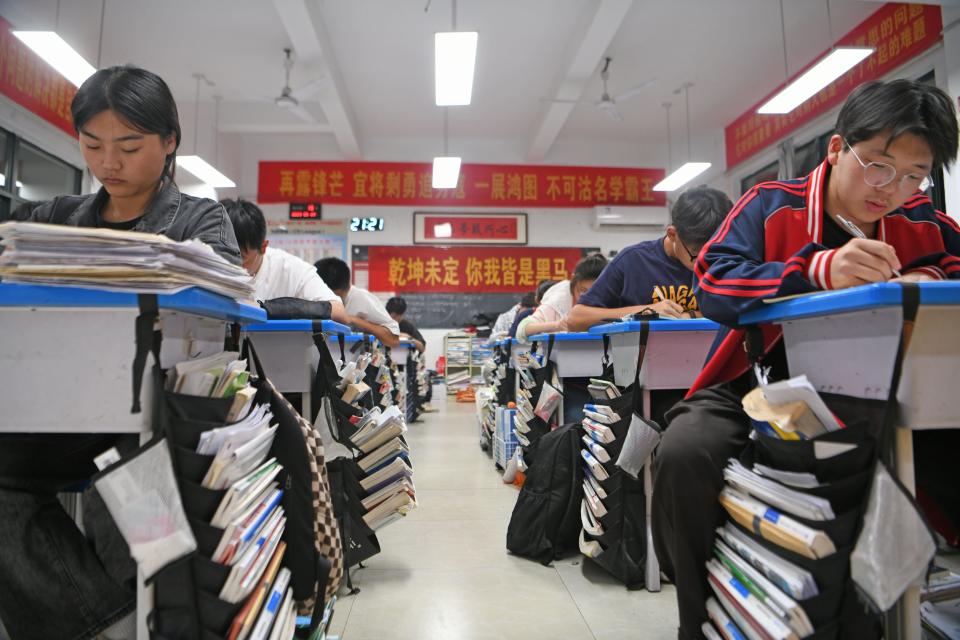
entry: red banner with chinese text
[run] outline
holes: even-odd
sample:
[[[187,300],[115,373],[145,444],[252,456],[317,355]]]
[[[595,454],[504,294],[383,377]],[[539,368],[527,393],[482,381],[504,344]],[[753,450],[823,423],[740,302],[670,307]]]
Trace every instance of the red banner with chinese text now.
[[[875,52],[823,90],[789,113],[783,115],[757,114],[755,110],[786,85],[778,87],[725,128],[726,164],[729,169],[780,140],[803,125],[842,103],[855,87],[865,82],[879,78],[928,49],[939,40],[942,27],[941,7],[932,5],[888,3],[835,43],[839,46],[871,46],[876,48]],[[791,81],[820,60],[821,56],[792,77]]]
[[[474,164],[463,164],[457,189],[432,189],[432,165],[428,163],[350,162],[286,162],[264,161],[259,164],[257,201],[261,203],[277,203],[306,199],[332,204],[506,207],[590,207],[601,205],[665,206],[665,193],[652,191],[652,187],[665,176],[664,169]]]
[[[12,25],[0,16],[0,92],[15,102],[72,136],[75,135],[70,109],[71,102],[76,91],[76,87],[39,57],[22,42],[12,34]]]
[[[569,277],[583,252],[576,248],[450,247],[417,247],[371,246],[368,251],[369,290],[381,292],[480,293],[520,293],[532,291],[540,280],[547,279],[563,280]]]
[[[459,240],[463,241],[478,240],[504,241],[517,239],[519,218],[479,217],[470,217],[456,218],[440,216],[425,216],[424,221],[424,239],[430,241]],[[446,233],[438,233],[437,226]]]

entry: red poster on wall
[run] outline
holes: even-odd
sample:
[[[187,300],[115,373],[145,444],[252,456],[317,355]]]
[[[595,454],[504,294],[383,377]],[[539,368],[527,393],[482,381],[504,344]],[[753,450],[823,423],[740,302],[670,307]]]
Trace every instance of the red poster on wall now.
[[[583,253],[577,248],[479,247],[417,247],[371,246],[367,251],[369,278],[368,287],[371,291],[386,292],[479,293],[520,293],[532,291],[540,280],[547,279],[563,280],[569,277]]]
[[[756,110],[785,85],[778,87],[725,128],[726,160],[728,169],[784,138],[803,125],[841,104],[855,87],[865,82],[879,78],[928,49],[939,40],[942,27],[941,7],[932,5],[888,3],[839,40],[836,45],[876,47],[874,53],[823,90],[789,113],[781,115],[757,114]],[[820,57],[794,76],[791,81],[819,61]]]
[[[261,203],[278,203],[301,200],[312,200],[329,204],[507,207],[568,207],[587,208],[600,205],[665,206],[665,194],[651,190],[665,175],[664,169],[519,165],[463,164],[457,189],[432,189],[432,165],[427,163],[357,162],[284,162],[264,161],[259,164],[257,201]]]
[[[0,92],[27,109],[72,136],[75,135],[70,108],[71,103],[77,88],[35,54],[22,42],[12,34],[12,25],[0,16]]]

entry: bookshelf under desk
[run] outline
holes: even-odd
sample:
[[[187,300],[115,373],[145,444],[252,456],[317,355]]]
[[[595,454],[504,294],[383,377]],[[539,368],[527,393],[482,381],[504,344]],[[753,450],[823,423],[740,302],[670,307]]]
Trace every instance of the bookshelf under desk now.
[[[741,325],[775,323],[781,326],[791,375],[806,374],[816,390],[884,401],[888,395],[903,322],[903,289],[899,283],[881,283],[835,291],[826,291],[767,304],[740,317]],[[901,423],[896,429],[895,454],[897,472],[901,481],[911,492],[915,491],[912,430],[960,428],[960,396],[955,391],[960,372],[960,282],[919,282],[919,306],[903,365],[903,371],[897,392]],[[889,622],[896,638],[920,639],[919,589],[913,588],[907,592]]]
[[[681,390],[689,388],[698,375],[719,327],[715,322],[704,319],[675,320],[628,321],[598,325],[589,329],[589,333],[599,338],[607,335],[610,345],[609,355],[614,371],[614,383],[623,389],[634,383],[639,346],[639,332],[645,322],[649,330],[646,348],[638,382],[642,385],[642,405],[644,418],[652,418],[651,390]],[[649,592],[661,591],[660,566],[652,543],[651,508],[653,485],[649,459],[644,465],[644,491],[646,498],[646,568],[645,587]],[[600,358],[604,351],[601,346]]]
[[[314,379],[318,357],[313,335],[318,332],[337,341],[335,336],[352,333],[350,327],[330,320],[297,319],[293,320],[269,320],[265,322],[246,326],[245,331],[253,343],[269,377],[277,390],[283,393],[300,393],[302,400],[301,414],[311,421],[312,384]]]
[[[0,283],[0,315],[4,329],[0,342],[0,368],[9,373],[0,387],[0,404],[6,408],[0,415],[0,433],[136,433],[145,441],[152,435],[153,373],[149,357],[140,392],[141,413],[132,413],[132,364],[135,352],[135,321],[140,312],[137,294],[75,287]],[[193,286],[175,294],[156,293],[162,337],[161,366],[166,369],[182,361],[222,352],[228,323],[246,324],[267,319],[264,310]],[[152,587],[145,586],[143,572],[137,571],[137,639],[148,639],[146,619],[152,607]]]

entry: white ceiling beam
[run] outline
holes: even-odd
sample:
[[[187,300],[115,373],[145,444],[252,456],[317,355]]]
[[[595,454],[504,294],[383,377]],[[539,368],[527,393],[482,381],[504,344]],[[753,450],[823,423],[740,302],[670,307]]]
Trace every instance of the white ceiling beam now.
[[[315,98],[320,104],[343,156],[350,161],[362,159],[355,121],[346,97],[344,82],[337,63],[333,48],[319,9],[319,3],[315,0],[274,0],[275,7],[299,60],[304,63],[321,62],[325,67],[330,81],[321,87]]]
[[[218,132],[223,133],[250,133],[254,134],[258,133],[287,134],[310,133],[331,133],[334,129],[328,124],[310,124],[306,123],[298,124],[254,124],[236,123],[234,124],[221,124],[218,128]]]
[[[580,100],[586,87],[620,27],[634,0],[600,0],[594,9],[588,11],[580,23],[581,27],[571,40],[574,44],[571,49],[556,91],[553,97],[559,100]],[[568,103],[548,103],[542,110],[527,152],[527,159],[531,161],[542,161],[553,145],[573,109],[577,105]]]

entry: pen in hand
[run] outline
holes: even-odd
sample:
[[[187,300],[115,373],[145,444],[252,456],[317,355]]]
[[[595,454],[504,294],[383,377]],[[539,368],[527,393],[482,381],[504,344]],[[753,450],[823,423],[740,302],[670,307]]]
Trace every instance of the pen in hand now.
[[[853,236],[863,239],[867,239],[867,238],[863,231],[856,225],[842,216],[837,215],[836,218]],[[901,272],[895,269],[891,269],[893,274],[897,277],[901,277]]]

